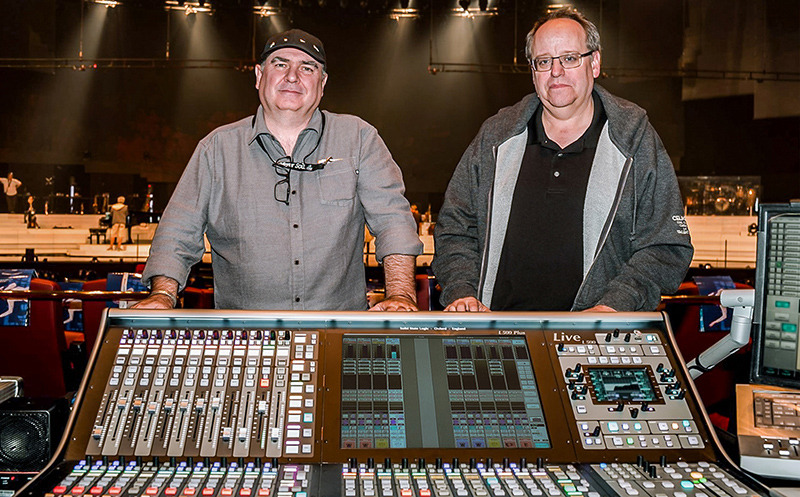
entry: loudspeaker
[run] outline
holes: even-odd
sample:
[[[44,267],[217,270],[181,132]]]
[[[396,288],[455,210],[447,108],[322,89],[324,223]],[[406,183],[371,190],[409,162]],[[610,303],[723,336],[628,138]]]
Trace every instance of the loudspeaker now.
[[[44,468],[58,446],[66,424],[69,408],[67,400],[62,398],[33,398],[17,397],[0,404],[0,472],[38,472]]]

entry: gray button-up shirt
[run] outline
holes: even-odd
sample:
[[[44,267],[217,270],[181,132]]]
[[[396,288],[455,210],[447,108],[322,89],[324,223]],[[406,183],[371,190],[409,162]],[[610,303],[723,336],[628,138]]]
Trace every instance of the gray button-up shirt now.
[[[143,276],[145,283],[157,275],[172,277],[184,288],[190,269],[204,254],[204,232],[211,245],[216,307],[234,309],[331,310],[362,310],[367,308],[363,255],[365,223],[376,238],[376,255],[379,261],[388,254],[420,255],[422,248],[404,191],[401,172],[374,127],[356,117],[325,112],[324,129],[321,111],[316,110],[307,128],[301,132],[291,157],[295,161],[315,162],[328,157],[336,158],[319,171],[289,171],[288,205],[275,199],[287,195],[287,185],[277,183],[282,180],[272,161],[288,155],[266,127],[261,106],[255,116],[217,128],[198,144],[160,221]]]

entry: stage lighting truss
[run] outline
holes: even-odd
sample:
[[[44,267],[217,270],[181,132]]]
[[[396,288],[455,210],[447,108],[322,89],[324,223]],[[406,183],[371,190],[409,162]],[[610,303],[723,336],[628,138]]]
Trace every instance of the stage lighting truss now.
[[[403,18],[415,19],[420,17],[419,9],[411,8],[398,8],[391,10],[389,15],[390,19],[398,21]]]
[[[284,14],[284,9],[277,7],[268,6],[265,1],[265,4],[261,6],[257,5],[253,7],[253,13],[261,17],[269,17]]]
[[[174,0],[165,0],[165,10],[170,11],[170,10],[183,11],[187,16],[189,15],[201,13],[213,15],[213,7],[210,2],[201,0],[194,2]]]
[[[114,8],[122,3],[121,1],[113,0],[86,0],[90,2],[88,3],[93,3],[105,6],[107,8]]]
[[[469,19],[477,17],[492,17],[498,15],[498,11],[497,7],[487,7],[484,11],[479,7],[470,7],[466,9],[458,8],[451,9],[451,15],[458,17],[469,18]]]

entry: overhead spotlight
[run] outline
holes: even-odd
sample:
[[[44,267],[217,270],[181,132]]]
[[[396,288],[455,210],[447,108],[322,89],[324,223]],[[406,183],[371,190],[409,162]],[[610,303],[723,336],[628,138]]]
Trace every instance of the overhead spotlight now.
[[[471,1],[469,0],[459,0],[459,5],[464,11],[468,11]]]
[[[488,0],[478,0],[479,10],[482,12],[486,12],[488,7]]]
[[[409,0],[400,0],[400,8],[403,9],[408,9],[409,7]]]
[[[184,12],[186,16],[188,16],[196,13],[194,8],[190,5],[185,7],[185,11]]]

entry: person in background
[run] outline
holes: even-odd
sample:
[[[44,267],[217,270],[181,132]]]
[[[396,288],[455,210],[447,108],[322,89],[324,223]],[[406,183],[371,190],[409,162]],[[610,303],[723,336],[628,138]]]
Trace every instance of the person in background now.
[[[516,310],[535,311],[636,311],[656,309],[662,294],[675,292],[685,275],[693,253],[675,173],[666,150],[642,108],[611,94],[593,81],[600,75],[601,49],[598,28],[576,10],[564,7],[541,18],[527,35],[526,50],[536,91],[487,120],[461,159],[448,186],[436,226],[433,270],[442,288],[441,301],[448,311]]]
[[[129,212],[128,207],[125,203],[125,196],[119,196],[116,203],[110,206],[111,218],[111,225],[109,239],[109,246],[107,250],[124,250],[122,243],[126,240],[127,236],[126,231],[128,214]]]
[[[21,181],[15,178],[13,172],[9,172],[6,178],[0,178],[0,183],[2,183],[4,192],[6,197],[8,212],[13,214],[16,213],[17,198],[18,190],[22,183]]]
[[[366,281],[363,259],[365,224],[375,237],[376,257],[384,265],[386,298],[372,309],[416,311],[415,260],[423,247],[415,230],[400,171],[374,127],[359,118],[318,109],[328,77],[324,47],[318,38],[301,30],[294,29],[269,37],[255,70],[255,83],[261,104],[255,115],[216,129],[199,143],[158,225],[142,280],[151,287],[151,296],[138,304],[137,308],[169,308],[175,306],[178,292],[184,288],[190,269],[205,252],[204,234],[210,243],[214,278],[215,306],[226,309],[333,310],[367,310]]]
[[[419,230],[419,226],[422,220],[422,214],[419,212],[418,207],[415,203],[410,206],[411,213],[418,228]]]
[[[37,221],[36,212],[34,206],[34,201],[35,199],[32,195],[27,198],[28,207],[24,214],[26,226],[29,229],[39,229],[40,227]]]

